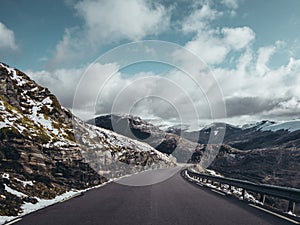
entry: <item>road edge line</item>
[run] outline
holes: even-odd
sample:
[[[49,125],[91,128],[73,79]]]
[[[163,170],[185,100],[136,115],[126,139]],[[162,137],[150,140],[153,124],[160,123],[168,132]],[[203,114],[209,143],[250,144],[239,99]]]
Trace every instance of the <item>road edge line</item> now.
[[[275,212],[273,212],[269,210],[258,206],[253,204],[247,204],[250,206],[258,209],[273,215],[285,220],[286,220],[295,224],[300,224],[298,221],[294,220],[283,215],[281,215]]]

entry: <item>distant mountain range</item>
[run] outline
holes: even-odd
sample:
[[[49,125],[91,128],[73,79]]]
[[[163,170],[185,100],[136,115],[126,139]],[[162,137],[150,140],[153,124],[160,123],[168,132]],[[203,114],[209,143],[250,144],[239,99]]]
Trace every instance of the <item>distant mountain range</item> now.
[[[158,150],[175,156],[179,162],[188,162],[205,164],[205,153],[210,152],[217,148],[218,153],[215,158],[211,163],[209,167],[229,177],[249,180],[255,182],[280,185],[300,188],[300,168],[299,164],[300,156],[300,125],[299,120],[277,123],[269,121],[262,121],[257,123],[239,127],[221,123],[214,123],[205,127],[198,131],[189,132],[185,130],[176,129],[176,127],[172,127],[164,131],[138,117],[127,115],[105,115],[97,117],[89,122],[97,126],[117,132],[135,139],[142,139]],[[225,129],[223,144],[207,144],[212,131],[217,132]]]
[[[214,123],[198,131],[191,132],[174,128],[167,129],[167,132],[177,134],[181,134],[181,136],[185,138],[199,143],[206,144],[210,136],[211,130],[215,130],[224,129],[226,130],[224,138],[223,143],[235,148],[242,150],[247,150],[270,147],[281,147],[288,148],[293,147],[300,148],[300,120],[295,120],[284,122],[278,123],[271,121],[266,120],[253,124],[249,124],[241,126],[235,126],[228,124],[218,123]]]
[[[176,165],[167,156],[144,143],[136,141],[110,131],[87,124],[77,118],[67,109],[61,106],[56,97],[46,88],[39,86],[25,74],[18,70],[10,67],[4,63],[0,63],[0,195],[0,216],[15,216],[22,212],[25,206],[31,203],[35,204],[43,199],[51,199],[73,189],[80,190],[106,182],[111,178],[151,168],[169,167]]]

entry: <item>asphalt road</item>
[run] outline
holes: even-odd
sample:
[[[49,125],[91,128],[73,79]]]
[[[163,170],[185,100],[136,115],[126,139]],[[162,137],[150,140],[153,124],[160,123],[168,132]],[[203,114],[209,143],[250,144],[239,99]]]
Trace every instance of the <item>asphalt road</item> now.
[[[84,195],[56,205],[49,207],[26,216],[20,221],[14,224],[21,225],[195,225],[274,225],[293,224],[282,219],[252,207],[243,202],[217,194],[208,189],[197,187],[183,179],[177,169],[165,169],[156,171],[146,172],[119,180],[118,183],[110,183],[102,187],[88,191]],[[146,184],[151,183],[146,186],[139,186],[139,184]],[[162,181],[157,183],[154,181]]]

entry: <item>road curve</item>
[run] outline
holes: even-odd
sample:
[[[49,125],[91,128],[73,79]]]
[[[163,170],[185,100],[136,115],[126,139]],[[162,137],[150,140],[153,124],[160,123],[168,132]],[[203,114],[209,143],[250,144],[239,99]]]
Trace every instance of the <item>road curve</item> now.
[[[173,169],[163,169],[161,170],[146,172],[121,179],[119,183],[110,183],[100,188],[94,189],[87,192],[82,196],[52,206],[28,215],[15,224],[18,225],[197,225],[286,225],[291,223],[279,218],[249,206],[242,202],[216,194],[207,189],[199,188],[183,179],[180,174]],[[131,186],[122,184],[137,184],[144,183],[148,180],[155,184],[144,186]],[[152,181],[157,179],[165,181],[158,183]],[[161,179],[170,177],[167,180]]]

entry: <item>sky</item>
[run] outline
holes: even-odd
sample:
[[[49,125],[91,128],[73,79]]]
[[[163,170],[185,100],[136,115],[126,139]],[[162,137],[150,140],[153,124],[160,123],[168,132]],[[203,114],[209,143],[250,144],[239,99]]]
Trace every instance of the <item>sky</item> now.
[[[222,121],[238,125],[263,120],[285,121],[299,118],[300,106],[300,0],[272,0],[268,1],[250,0],[182,0],[178,1],[164,0],[114,0],[110,1],[100,0],[42,0],[1,0],[0,27],[0,61],[24,71],[38,83],[49,88],[58,98],[63,105],[85,120],[99,114],[112,113],[131,113],[158,124],[163,123],[169,126],[181,123],[196,129],[214,121]]]

